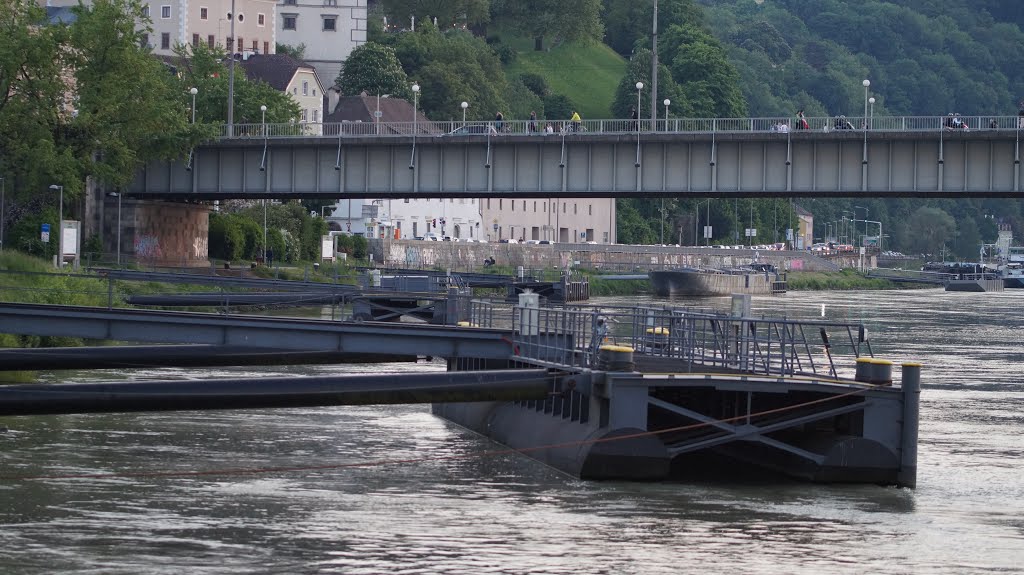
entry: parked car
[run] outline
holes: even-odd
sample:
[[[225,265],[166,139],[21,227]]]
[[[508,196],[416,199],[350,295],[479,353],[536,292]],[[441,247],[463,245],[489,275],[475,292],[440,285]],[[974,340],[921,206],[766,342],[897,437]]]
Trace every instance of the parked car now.
[[[479,135],[497,135],[497,131],[492,125],[486,124],[475,124],[471,125],[462,126],[453,130],[446,135],[450,136]]]
[[[504,239],[499,240],[499,243],[516,244],[520,243],[517,239],[511,238],[506,238]]]
[[[422,237],[423,240],[428,241],[442,241],[439,235],[433,232],[426,232]]]

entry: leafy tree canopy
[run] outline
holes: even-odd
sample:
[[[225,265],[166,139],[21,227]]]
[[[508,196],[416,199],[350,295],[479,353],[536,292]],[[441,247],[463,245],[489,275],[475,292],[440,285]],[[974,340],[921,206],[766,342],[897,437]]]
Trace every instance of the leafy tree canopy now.
[[[574,40],[588,38],[600,39],[603,34],[603,24],[601,18],[601,0],[491,0],[491,15],[492,21],[508,30],[531,36],[535,39],[535,50],[542,50],[544,39],[551,36],[564,40]]]
[[[411,83],[392,46],[371,42],[367,42],[352,51],[336,81],[343,95],[354,96],[364,91],[368,94],[388,94],[408,100],[412,99]]]

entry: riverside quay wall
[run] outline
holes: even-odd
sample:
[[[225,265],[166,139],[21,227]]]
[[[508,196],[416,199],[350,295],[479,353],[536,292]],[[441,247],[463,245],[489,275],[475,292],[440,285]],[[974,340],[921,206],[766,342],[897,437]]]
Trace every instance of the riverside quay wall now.
[[[781,250],[725,249],[704,247],[645,246],[559,243],[551,244],[511,244],[372,239],[368,245],[374,261],[390,267],[402,267],[415,269],[472,270],[483,268],[485,259],[494,258],[495,264],[530,269],[563,269],[567,267],[591,269],[609,273],[643,273],[652,270],[680,267],[704,267],[723,268],[748,265],[753,262],[769,263],[784,271],[836,271],[843,268],[875,267],[875,257],[854,254],[824,258],[805,251]]]

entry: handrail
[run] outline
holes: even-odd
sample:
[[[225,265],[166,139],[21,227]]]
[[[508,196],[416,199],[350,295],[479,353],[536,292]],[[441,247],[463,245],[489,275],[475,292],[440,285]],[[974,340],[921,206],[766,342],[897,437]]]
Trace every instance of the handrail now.
[[[597,135],[670,133],[681,134],[703,134],[758,133],[775,134],[781,137],[818,132],[861,133],[869,132],[932,133],[1008,132],[1022,129],[1019,116],[875,116],[874,117],[824,117],[806,118],[809,129],[796,129],[796,119],[783,117],[743,118],[675,118],[648,120],[597,119],[574,123],[567,120],[505,120],[500,125],[487,121],[347,122],[333,123],[235,124],[230,138],[224,125],[219,139],[288,138],[410,138],[414,135],[418,138],[441,137],[456,139],[467,137],[500,139],[529,136],[556,138],[563,137],[584,138]]]

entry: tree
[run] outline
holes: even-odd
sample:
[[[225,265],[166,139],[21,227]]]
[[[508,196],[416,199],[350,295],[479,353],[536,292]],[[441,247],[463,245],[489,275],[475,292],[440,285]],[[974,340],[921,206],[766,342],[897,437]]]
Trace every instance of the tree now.
[[[354,96],[364,91],[370,94],[386,94],[412,101],[411,83],[397,56],[394,48],[373,42],[367,42],[352,51],[336,81],[343,95]]]
[[[438,27],[443,29],[466,26],[475,26],[487,22],[490,18],[490,6],[488,0],[381,0],[381,6],[390,26],[395,25],[405,28],[411,27],[411,16],[416,17],[417,26],[436,17]]]
[[[635,52],[628,65],[627,72],[618,85],[612,108],[613,115],[618,118],[629,118],[629,110],[637,106],[637,91],[635,86],[638,81],[643,83],[646,91],[640,99],[639,118],[650,118],[650,102],[649,91],[652,84],[650,77],[652,54],[650,50],[642,49]],[[679,87],[674,80],[671,72],[667,66],[659,63],[658,84],[658,93],[655,101],[660,104],[666,98],[671,99],[671,110],[674,116],[691,116],[693,111]]]
[[[500,61],[492,49],[482,39],[460,30],[442,33],[428,23],[415,31],[392,35],[389,40],[394,46],[396,55],[409,78],[417,80],[422,88],[419,99],[423,112],[429,117],[441,120],[452,119],[461,115],[460,103],[466,100],[469,104],[467,118],[478,120],[492,119],[498,110],[506,114],[509,110],[506,98],[509,90],[508,83]]]
[[[191,87],[197,88],[196,101],[196,121],[200,130],[205,123],[207,128],[226,122],[229,85],[229,72],[224,61],[228,55],[220,48],[210,48],[201,43],[196,46],[176,46],[175,51],[178,61],[179,81],[172,94],[181,94],[184,102]],[[235,67],[234,104],[234,122],[239,123],[260,123],[264,118],[260,106],[267,106],[265,118],[268,123],[287,123],[299,119],[300,108],[290,95],[280,91],[263,82],[249,80],[240,65]]]
[[[916,252],[925,254],[938,255],[945,244],[954,237],[956,226],[954,219],[945,211],[938,208],[925,206],[918,209],[912,214],[907,222],[907,228],[911,231],[910,235],[906,240],[910,249]]]
[[[601,8],[601,0],[491,0],[491,20],[511,31],[534,37],[534,49],[541,52],[544,48],[544,38],[553,35],[567,41],[589,38],[599,40],[603,34],[603,26],[600,18]]]
[[[68,53],[60,47],[66,39],[66,29],[54,26],[38,27],[38,23],[45,19],[45,11],[32,0],[8,0],[0,3],[0,151],[0,172],[5,176],[7,200],[30,195],[54,182],[63,182],[73,194],[80,186],[80,164],[67,148],[58,144],[56,136],[67,133],[70,123],[74,120],[73,101],[64,99],[67,91],[62,73]]]
[[[171,159],[184,155],[189,147],[191,131],[188,125],[187,100],[177,89],[177,84],[170,70],[141,47],[143,30],[137,28],[136,21],[144,17],[139,0],[95,0],[90,7],[80,5],[74,8],[77,19],[70,27],[69,63],[74,73],[78,112],[68,133],[67,142],[88,173],[113,186],[126,185],[133,179],[138,168],[150,159]]]
[[[305,60],[305,55],[306,46],[303,42],[296,46],[286,45],[288,44],[275,43],[275,52],[278,54],[285,54],[290,56],[297,60]]]

